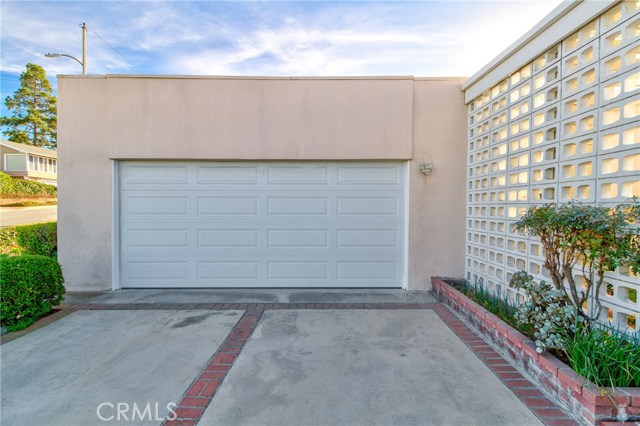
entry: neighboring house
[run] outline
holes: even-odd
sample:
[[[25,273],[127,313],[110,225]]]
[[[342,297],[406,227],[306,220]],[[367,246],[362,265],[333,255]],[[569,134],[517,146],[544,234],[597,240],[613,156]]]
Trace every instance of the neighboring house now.
[[[56,150],[37,147],[25,144],[12,142],[4,140],[0,140],[0,161],[1,171],[16,179],[23,179],[36,181],[57,186],[57,154]]]
[[[615,203],[640,194],[640,2],[565,2],[507,50],[471,78],[362,77],[306,78],[125,76],[59,77],[59,147],[65,173],[60,181],[59,256],[69,290],[97,290],[145,287],[386,287],[426,289],[431,275],[462,276],[510,291],[506,285],[512,273],[522,268],[539,278],[545,278],[539,244],[513,231],[513,224],[531,204],[578,199],[587,202]],[[640,278],[623,269],[610,276],[606,301],[609,318],[620,324],[640,311],[640,299],[629,296],[640,288]],[[423,163],[433,163],[433,173],[425,177]]]

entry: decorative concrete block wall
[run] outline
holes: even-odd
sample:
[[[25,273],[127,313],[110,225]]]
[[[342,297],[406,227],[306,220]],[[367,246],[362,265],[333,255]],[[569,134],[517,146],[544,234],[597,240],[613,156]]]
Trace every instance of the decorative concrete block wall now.
[[[525,270],[536,278],[551,281],[548,272],[543,268],[544,260],[541,246],[537,241],[515,231],[514,224],[531,205],[575,200],[606,205],[618,204],[640,195],[640,1],[624,1],[617,4],[549,48],[533,60],[515,69],[501,81],[470,102],[468,121],[468,157],[466,259],[466,278],[472,283],[481,281],[492,290],[500,289],[514,299],[520,296],[507,286],[512,274],[519,270]],[[636,330],[640,328],[640,277],[622,268],[607,275],[607,285],[602,288],[603,320]]]

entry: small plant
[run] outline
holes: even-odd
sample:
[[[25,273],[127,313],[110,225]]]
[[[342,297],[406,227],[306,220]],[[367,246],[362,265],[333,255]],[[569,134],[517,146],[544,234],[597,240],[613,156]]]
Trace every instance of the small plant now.
[[[520,324],[530,326],[533,331],[533,336],[536,346],[536,351],[540,353],[550,349],[564,350],[565,346],[566,335],[575,333],[577,325],[581,322],[578,317],[576,307],[566,303],[565,294],[543,281],[539,283],[535,282],[532,276],[523,271],[514,274],[509,282],[510,287],[524,290],[528,299],[518,307],[515,316],[516,321]]]
[[[560,205],[554,204],[532,207],[516,224],[516,229],[525,231],[532,236],[539,237],[544,250],[545,260],[544,266],[550,273],[553,285],[564,296],[566,303],[572,304],[580,316],[589,321],[599,320],[601,308],[599,296],[606,272],[615,270],[619,265],[627,265],[635,273],[640,272],[640,231],[637,226],[639,219],[640,207],[635,200],[632,204],[623,204],[613,207],[586,205],[574,202]],[[578,264],[582,271],[584,286],[575,279],[573,272]],[[593,298],[590,311],[584,309],[589,297]]]
[[[7,326],[12,330],[26,327],[50,311],[52,307],[62,302],[65,291],[63,278],[60,266],[54,258],[36,255],[9,256],[0,255],[0,298],[2,302],[0,306],[0,322],[3,326]]]
[[[520,324],[516,321],[515,317],[518,307],[517,302],[511,301],[508,294],[503,294],[502,287],[497,287],[495,291],[490,291],[483,286],[481,281],[471,284],[465,280],[457,280],[453,281],[449,281],[450,284],[471,299],[490,312],[499,317],[512,326],[530,337],[533,333],[529,325],[524,324]]]
[[[569,334],[565,337],[566,341],[564,350],[572,369],[598,386],[605,387],[640,387],[640,333],[629,333],[613,328],[603,329],[587,326],[586,324],[579,327],[575,333]]]

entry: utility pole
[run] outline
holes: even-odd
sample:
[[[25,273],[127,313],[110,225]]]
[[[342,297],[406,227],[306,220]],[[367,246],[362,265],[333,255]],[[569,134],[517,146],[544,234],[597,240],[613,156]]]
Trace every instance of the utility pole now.
[[[81,26],[82,30],[82,63],[83,75],[87,75],[87,65],[86,44],[86,39],[87,27],[85,23],[83,22]]]

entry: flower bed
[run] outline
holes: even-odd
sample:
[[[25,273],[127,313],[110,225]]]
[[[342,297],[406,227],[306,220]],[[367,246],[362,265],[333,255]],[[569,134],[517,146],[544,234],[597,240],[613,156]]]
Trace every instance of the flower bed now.
[[[534,342],[439,278],[431,278],[433,294],[442,302],[446,304],[462,315],[475,329],[501,349],[509,359],[525,371],[544,389],[575,415],[586,423],[592,425],[599,425],[604,421],[619,420],[617,421],[640,420],[640,388],[599,388],[580,375],[574,372],[571,368],[548,353],[538,353]]]

